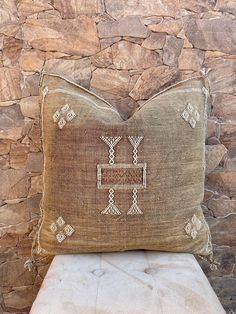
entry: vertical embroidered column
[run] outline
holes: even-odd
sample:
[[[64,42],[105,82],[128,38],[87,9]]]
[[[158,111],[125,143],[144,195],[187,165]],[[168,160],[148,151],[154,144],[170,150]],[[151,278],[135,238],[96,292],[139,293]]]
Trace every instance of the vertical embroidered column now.
[[[137,165],[138,161],[138,147],[140,144],[143,138],[143,136],[128,136],[128,139],[131,144],[133,148],[133,164],[136,165]],[[137,202],[137,195],[138,191],[135,187],[132,192],[132,205],[129,210],[128,209],[127,215],[136,215],[143,214],[142,210],[138,207]]]
[[[114,152],[115,154],[114,148],[120,140],[121,138],[120,136],[116,137],[108,137],[102,136],[100,137],[109,147],[109,163],[110,165],[114,164],[114,159],[115,157]]]
[[[103,214],[116,215],[120,215],[121,213],[117,207],[114,203],[114,191],[113,189],[109,189],[109,205],[100,213]]]
[[[109,149],[109,164],[112,165],[115,163],[115,152],[114,148],[120,140],[121,138],[120,136],[116,137],[108,137],[102,136],[100,137],[104,142],[104,143],[108,145]],[[109,189],[109,204],[101,213],[101,214],[116,215],[120,215],[121,213],[117,207],[114,203],[114,189],[110,188],[112,189]]]

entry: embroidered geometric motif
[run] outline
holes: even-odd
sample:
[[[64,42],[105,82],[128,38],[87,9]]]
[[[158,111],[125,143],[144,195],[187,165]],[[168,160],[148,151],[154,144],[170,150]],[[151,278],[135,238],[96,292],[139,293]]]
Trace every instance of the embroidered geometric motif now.
[[[127,215],[143,214],[143,213],[139,207],[138,208],[137,201],[137,189],[133,189],[133,203],[129,210],[128,209]]]
[[[109,147],[109,163],[110,165],[114,164],[115,160],[114,162],[115,155],[113,154],[115,153],[114,148],[118,142],[119,142],[121,138],[120,136],[116,137],[108,137],[102,136],[100,137]]]
[[[109,203],[107,207],[100,213],[104,214],[115,215],[120,215],[121,213],[114,203],[114,191],[113,189],[109,189]]]
[[[189,103],[188,103],[186,107],[182,113],[181,116],[192,128],[195,128],[196,126],[197,121],[199,121],[200,117],[200,116],[197,110]]]
[[[56,222],[53,222],[49,227],[52,233],[56,235],[55,236],[57,240],[59,243],[63,242],[66,238],[71,236],[74,232],[75,231],[73,227],[65,222],[63,218],[61,216],[57,218]]]
[[[199,229],[200,230],[202,226],[202,224],[200,220],[199,220],[195,214],[194,214],[190,221],[186,224],[185,228],[184,228],[186,233],[192,237],[192,239],[195,239],[197,237]]]
[[[109,189],[109,199],[108,206],[100,214],[119,215],[122,213],[115,204],[114,201],[114,196],[115,190],[120,189],[126,190],[131,188],[132,192],[132,204],[130,208],[127,213],[127,215],[138,215],[143,214],[142,210],[138,208],[137,201],[137,197],[138,189],[142,189],[146,188],[146,170],[147,166],[146,163],[138,163],[138,148],[144,136],[128,136],[128,140],[133,148],[133,164],[115,164],[115,152],[114,148],[121,139],[121,136],[113,137],[109,137],[101,136],[102,141],[109,146],[109,153],[108,157],[109,161],[109,164],[97,164],[97,185],[98,189]]]
[[[97,167],[98,189],[102,189],[110,189],[108,188],[121,189],[146,188],[146,163],[135,164],[112,164],[114,165],[106,164],[98,164]]]
[[[62,129],[66,124],[68,122],[72,121],[76,116],[75,112],[72,110],[68,104],[66,104],[59,110],[55,111],[52,117],[54,122],[58,124],[59,128]]]

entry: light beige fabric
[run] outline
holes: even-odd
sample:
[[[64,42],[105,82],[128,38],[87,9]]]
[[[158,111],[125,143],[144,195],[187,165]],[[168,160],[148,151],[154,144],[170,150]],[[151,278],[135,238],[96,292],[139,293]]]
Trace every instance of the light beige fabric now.
[[[117,251],[140,249],[194,253],[208,256],[212,250],[209,229],[202,212],[201,206],[204,190],[204,173],[205,161],[204,152],[206,101],[207,92],[203,78],[196,78],[179,83],[154,96],[133,114],[128,120],[124,121],[116,110],[104,100],[83,88],[60,77],[45,74],[42,79],[41,89],[44,160],[44,191],[41,205],[42,219],[37,238],[35,251],[45,255],[50,255],[87,252]]]
[[[208,281],[193,255],[189,254],[134,251],[135,252],[88,254],[56,256],[51,265],[36,299],[29,314],[95,314],[180,314],[226,314]]]

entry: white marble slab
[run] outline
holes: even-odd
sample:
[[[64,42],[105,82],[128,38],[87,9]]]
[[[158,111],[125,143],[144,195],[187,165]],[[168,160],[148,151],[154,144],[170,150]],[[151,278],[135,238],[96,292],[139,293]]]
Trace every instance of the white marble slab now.
[[[217,297],[193,255],[189,254],[167,253],[148,251],[129,251],[126,252],[67,255],[55,256],[31,310],[31,314],[118,314],[219,314],[226,314]]]

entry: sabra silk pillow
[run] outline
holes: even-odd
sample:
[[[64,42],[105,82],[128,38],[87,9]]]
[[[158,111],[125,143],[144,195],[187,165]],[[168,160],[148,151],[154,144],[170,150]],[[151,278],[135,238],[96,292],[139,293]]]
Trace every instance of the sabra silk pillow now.
[[[179,83],[155,95],[138,108],[130,118],[123,120],[116,109],[107,102],[93,93],[59,76],[44,74],[41,83],[42,115],[42,133],[44,153],[44,170],[43,177],[44,189],[41,204],[42,217],[33,250],[45,256],[49,255],[91,252],[120,251],[138,249],[178,252],[188,252],[204,256],[211,255],[212,249],[209,228],[205,220],[201,207],[204,190],[204,172],[205,166],[204,147],[206,116],[206,96],[207,92],[203,78],[194,78]]]

